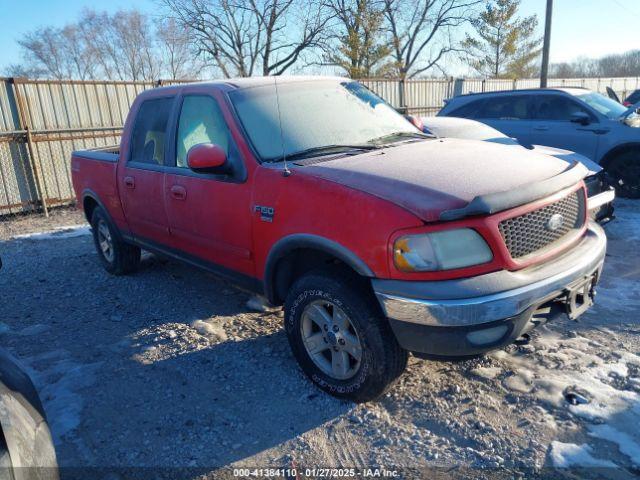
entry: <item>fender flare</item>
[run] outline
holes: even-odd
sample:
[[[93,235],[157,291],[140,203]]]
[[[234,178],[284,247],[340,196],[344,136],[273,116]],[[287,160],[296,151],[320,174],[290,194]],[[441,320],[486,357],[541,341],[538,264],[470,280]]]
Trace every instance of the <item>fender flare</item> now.
[[[81,198],[82,200],[82,207],[84,212],[84,205],[87,198],[90,198],[98,204],[98,206],[104,210],[111,221],[111,219],[107,209],[99,198],[99,196],[93,190],[86,188],[88,189],[83,190]],[[91,219],[87,217],[87,220],[90,224]],[[85,218],[86,216],[86,210],[85,213]]]
[[[611,160],[619,153],[623,151],[636,149],[640,150],[640,142],[629,142],[625,143],[619,144],[613,147],[604,154],[601,159],[599,163],[603,169],[606,169]]]
[[[98,207],[100,207],[104,212],[107,218],[107,221],[110,223],[113,230],[120,240],[123,240],[123,234],[117,226],[113,220],[108,210],[98,196],[93,190],[86,188],[82,193],[82,205],[84,211],[84,203],[88,197],[97,203]],[[91,219],[87,218],[88,223],[91,224]],[[85,212],[85,218],[87,217],[86,212]]]
[[[317,235],[309,234],[293,234],[282,238],[274,244],[268,254],[265,266],[264,283],[265,294],[269,301],[274,302],[276,297],[275,286],[275,279],[278,262],[294,251],[300,249],[313,249],[318,250],[333,256],[347,265],[360,275],[367,277],[375,277],[374,273],[365,262],[354,253],[339,243]]]

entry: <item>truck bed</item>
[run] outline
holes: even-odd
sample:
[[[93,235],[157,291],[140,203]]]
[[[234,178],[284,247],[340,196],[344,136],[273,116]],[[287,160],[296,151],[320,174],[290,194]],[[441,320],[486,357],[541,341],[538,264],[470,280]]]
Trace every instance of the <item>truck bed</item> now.
[[[80,158],[84,159],[102,161],[113,162],[117,162],[119,158],[120,145],[112,145],[110,146],[100,147],[92,149],[82,150],[72,152],[72,158]]]
[[[80,207],[86,210],[87,218],[90,222],[92,203],[93,198],[96,204],[99,199],[105,206],[109,206],[112,218],[119,228],[126,228],[118,193],[117,172],[117,165],[119,158],[120,145],[113,145],[93,149],[76,151],[72,153],[71,165],[73,186],[77,198],[81,200]]]

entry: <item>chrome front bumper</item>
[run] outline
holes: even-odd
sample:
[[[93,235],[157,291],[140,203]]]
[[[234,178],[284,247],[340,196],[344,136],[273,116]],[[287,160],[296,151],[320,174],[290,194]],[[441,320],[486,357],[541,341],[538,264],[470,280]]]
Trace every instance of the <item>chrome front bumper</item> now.
[[[586,234],[578,244],[562,255],[544,264],[534,266],[515,272],[501,271],[465,279],[430,282],[419,282],[384,280],[372,280],[373,289],[387,317],[392,320],[433,327],[468,327],[510,318],[520,315],[534,306],[540,305],[561,295],[571,285],[597,273],[602,269],[606,248],[606,237],[602,228],[594,222],[590,222]]]
[[[600,208],[604,205],[608,204],[614,201],[615,197],[615,190],[613,187],[609,187],[609,189],[595,195],[588,197],[588,210],[592,211]]]

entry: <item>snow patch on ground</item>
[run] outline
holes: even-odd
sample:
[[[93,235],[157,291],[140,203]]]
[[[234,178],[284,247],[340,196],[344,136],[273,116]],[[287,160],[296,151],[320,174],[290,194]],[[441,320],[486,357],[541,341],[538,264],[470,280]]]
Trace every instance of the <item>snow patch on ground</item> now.
[[[218,341],[223,342],[227,340],[227,335],[223,327],[218,323],[211,319],[207,320],[198,320],[194,321],[191,325],[199,334],[204,336]]]
[[[607,284],[600,283],[597,288],[598,294],[596,300],[595,307],[597,311],[602,311],[611,310],[617,312],[623,312],[621,311],[631,312],[640,307],[640,295],[637,294],[640,292],[640,283],[626,278],[615,277],[610,273],[607,277]],[[620,318],[615,315],[610,315],[610,320],[614,322],[619,322]],[[602,315],[598,315],[598,322],[603,324]]]
[[[637,201],[617,198],[615,202],[617,219],[607,224],[605,230],[609,239],[618,239],[626,241],[633,240],[640,240],[640,212],[637,208]]]
[[[576,444],[553,441],[551,445],[550,457],[555,468],[586,467],[599,467],[608,468],[615,467],[615,464],[607,460],[599,459],[592,456],[592,448],[587,444],[578,445]]]
[[[63,437],[77,428],[80,423],[82,411],[84,407],[84,401],[81,391],[86,388],[91,387],[95,382],[96,374],[103,363],[80,364],[70,358],[68,352],[61,350],[56,350],[36,356],[24,359],[24,364],[28,365],[27,370],[37,388],[47,416],[54,443],[60,444]]]
[[[637,439],[626,433],[620,431],[607,424],[595,425],[589,428],[589,435],[617,444],[620,452],[629,457],[632,463],[637,466],[640,466],[640,446],[637,442]],[[635,423],[635,429],[639,428],[639,424]],[[636,404],[636,410],[640,404]]]
[[[12,239],[17,240],[25,239],[34,240],[41,240],[62,239],[79,237],[91,234],[91,228],[88,226],[81,226],[73,225],[71,226],[65,226],[57,227],[51,230],[40,232],[14,236]]]
[[[505,387],[518,392],[529,392],[550,409],[567,409],[576,417],[588,423],[587,430],[590,435],[617,444],[620,451],[634,464],[640,464],[640,393],[620,387],[628,382],[629,364],[640,365],[640,357],[629,352],[613,353],[605,346],[584,337],[567,338],[546,328],[538,329],[541,334],[534,344],[536,349],[534,355],[510,354],[503,350],[490,354],[496,359],[507,364],[515,373],[502,381]],[[565,393],[575,391],[583,392],[587,402],[569,403],[565,398]],[[559,446],[560,452],[565,447]]]
[[[499,367],[477,367],[479,368],[471,369],[471,373],[485,379],[494,379],[502,373],[502,369]]]

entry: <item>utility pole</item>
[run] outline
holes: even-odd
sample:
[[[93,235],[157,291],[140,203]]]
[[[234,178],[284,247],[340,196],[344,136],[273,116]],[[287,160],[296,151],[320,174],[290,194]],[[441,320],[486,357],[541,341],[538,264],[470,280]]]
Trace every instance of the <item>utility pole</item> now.
[[[547,84],[549,60],[550,41],[551,31],[552,16],[553,4],[553,0],[547,0],[546,9],[544,39],[542,57],[540,84],[540,88],[546,88]]]

